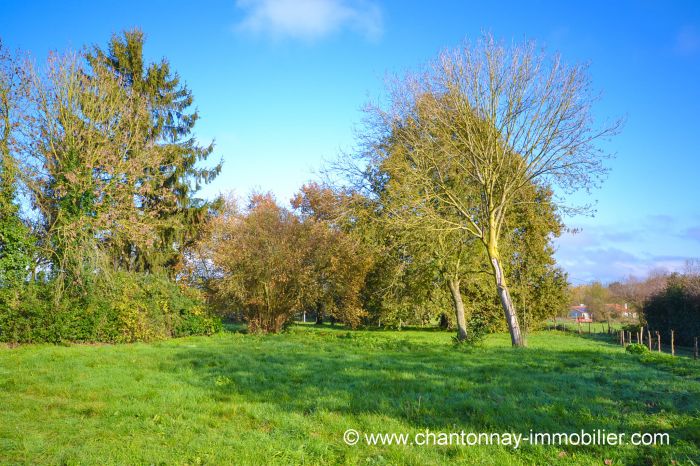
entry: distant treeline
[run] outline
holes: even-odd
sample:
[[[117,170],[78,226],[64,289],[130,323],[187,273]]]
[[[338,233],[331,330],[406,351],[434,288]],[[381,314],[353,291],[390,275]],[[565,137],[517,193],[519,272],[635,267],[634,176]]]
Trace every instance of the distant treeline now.
[[[279,331],[304,312],[319,322],[326,320],[354,327],[363,326],[441,325],[447,328],[455,328],[457,304],[463,306],[469,338],[477,338],[489,332],[506,330],[502,309],[485,267],[484,257],[476,246],[459,240],[459,235],[424,235],[381,220],[382,199],[336,191],[310,182],[292,200],[290,209],[280,205],[271,194],[252,194],[246,202],[232,197],[225,200],[222,211],[209,222],[203,238],[189,253],[186,274],[191,284],[206,291],[213,306],[222,314],[242,315],[251,329],[266,332]],[[528,223],[513,230],[509,238],[505,263],[522,321],[527,328],[534,328],[561,311],[568,301],[566,275],[554,264],[549,234],[559,225],[554,215],[547,216],[546,203],[526,204],[531,211]]]
[[[215,332],[220,324],[216,315],[243,315],[250,331],[278,332],[303,312],[351,326],[374,325],[440,324],[455,329],[457,341],[475,340],[489,332],[509,329],[513,345],[525,345],[524,331],[560,313],[568,301],[567,276],[554,262],[552,240],[562,232],[560,209],[553,187],[556,183],[569,191],[590,186],[605,173],[597,140],[614,134],[618,126],[592,127],[590,82],[584,66],[565,67],[529,43],[504,46],[490,36],[441,55],[424,72],[405,76],[387,87],[388,107],[369,105],[357,149],[327,167],[325,182],[306,183],[286,207],[269,194],[255,192],[245,201],[231,197],[207,201],[196,196],[200,187],[218,175],[221,165],[206,166],[214,145],[200,145],[192,135],[199,116],[193,108],[193,95],[166,61],[144,62],[142,32],[135,30],[113,36],[106,47],[92,46],[78,53],[53,54],[42,68],[0,47],[0,341],[132,341]]]
[[[682,272],[672,273],[659,269],[653,270],[644,278],[631,277],[605,285],[599,282],[573,287],[571,291],[572,303],[585,303],[596,321],[630,321],[638,323],[652,331],[659,331],[663,341],[670,342],[672,329],[676,344],[693,346],[695,337],[700,337],[700,261],[696,259],[688,259]]]

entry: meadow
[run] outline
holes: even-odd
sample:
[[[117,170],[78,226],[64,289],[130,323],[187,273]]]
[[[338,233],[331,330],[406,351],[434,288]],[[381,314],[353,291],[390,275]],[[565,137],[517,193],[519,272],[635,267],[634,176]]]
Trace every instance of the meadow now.
[[[211,337],[189,337],[158,342],[114,345],[28,345],[0,348],[0,464],[446,464],[700,464],[700,361],[663,354],[632,355],[602,336],[543,331],[528,335],[528,348],[512,348],[507,334],[490,335],[478,348],[454,347],[451,333],[432,330],[374,331],[296,324],[280,335],[256,336],[232,328]],[[349,427],[363,433],[470,432],[574,432],[587,431],[668,433],[671,443],[664,446],[503,446],[390,446],[346,445],[342,435]]]

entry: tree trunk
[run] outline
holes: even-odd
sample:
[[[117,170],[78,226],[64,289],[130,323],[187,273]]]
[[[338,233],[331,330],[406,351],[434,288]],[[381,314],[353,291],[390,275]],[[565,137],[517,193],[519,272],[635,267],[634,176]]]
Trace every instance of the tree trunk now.
[[[508,289],[503,271],[498,258],[496,254],[491,254],[491,262],[494,273],[497,290],[509,329],[513,346],[521,347],[526,345],[522,334],[520,328],[515,308]]]
[[[463,303],[459,287],[461,282],[457,279],[448,279],[447,283],[450,290],[456,316],[457,330],[457,337],[459,341],[463,341],[467,338],[466,323]]]
[[[324,309],[325,307],[323,303],[319,302],[317,305],[316,321],[316,325],[322,325],[324,320]]]

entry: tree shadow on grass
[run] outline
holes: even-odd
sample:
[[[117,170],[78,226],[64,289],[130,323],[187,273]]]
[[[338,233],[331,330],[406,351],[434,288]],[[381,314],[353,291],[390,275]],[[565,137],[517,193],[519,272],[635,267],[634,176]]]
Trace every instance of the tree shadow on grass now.
[[[164,370],[192,369],[196,375],[189,382],[210,392],[215,400],[226,401],[233,399],[272,404],[280,410],[305,416],[322,411],[354,416],[375,414],[399,420],[414,427],[441,431],[468,430],[479,432],[589,432],[604,428],[608,432],[669,432],[673,441],[683,440],[698,447],[700,443],[700,386],[696,373],[683,375],[669,372],[654,361],[643,363],[634,355],[587,350],[518,349],[498,347],[458,351],[449,346],[370,336],[334,338],[310,336],[307,341],[287,341],[262,337],[250,342],[239,340],[235,345],[179,350]],[[630,453],[644,459],[650,450],[639,449]],[[668,427],[666,419],[682,419],[681,424]],[[695,462],[700,458],[699,449],[695,448]]]
[[[224,320],[222,323],[223,328],[226,332],[233,333],[237,333],[246,334],[248,333],[248,329],[246,324],[241,322],[236,321]]]
[[[608,344],[615,346],[620,346],[619,342],[619,338],[617,334],[609,334],[605,332],[596,332],[590,333],[586,332],[578,333],[577,331],[569,329],[570,330],[552,329],[543,329],[541,332],[545,333],[550,332],[557,334],[565,334],[571,336]]]
[[[347,332],[354,331],[385,333],[418,332],[455,334],[456,330],[452,329],[445,329],[435,325],[427,325],[423,326],[417,325],[404,325],[399,328],[390,326],[362,325],[354,329],[342,323],[335,323],[325,322],[321,324],[313,322],[305,322],[295,321],[289,326],[289,330],[302,329],[309,331],[322,331],[327,330]]]

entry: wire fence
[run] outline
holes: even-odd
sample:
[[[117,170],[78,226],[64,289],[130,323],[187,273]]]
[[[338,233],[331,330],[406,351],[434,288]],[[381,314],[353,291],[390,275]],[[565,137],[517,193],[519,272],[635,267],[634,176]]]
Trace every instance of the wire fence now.
[[[562,323],[557,321],[548,323],[548,329],[588,335],[606,335],[611,341],[615,341],[623,347],[632,344],[638,344],[646,346],[649,351],[669,353],[673,356],[687,356],[696,359],[700,359],[700,336],[693,337],[693,347],[679,346],[675,340],[676,331],[671,330],[665,341],[662,332],[641,326],[633,326],[607,322],[591,322],[571,321]]]

